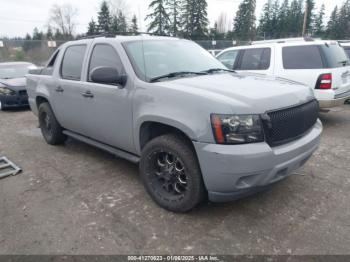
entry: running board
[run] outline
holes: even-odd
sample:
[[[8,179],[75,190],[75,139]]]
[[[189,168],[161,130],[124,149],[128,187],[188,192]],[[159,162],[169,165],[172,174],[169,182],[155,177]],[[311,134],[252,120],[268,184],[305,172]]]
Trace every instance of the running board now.
[[[134,155],[119,149],[113,147],[102,143],[91,139],[87,137],[83,136],[67,130],[64,130],[63,133],[68,136],[78,140],[85,143],[101,149],[117,156],[118,157],[122,158],[134,163],[139,163],[140,159],[140,158]]]

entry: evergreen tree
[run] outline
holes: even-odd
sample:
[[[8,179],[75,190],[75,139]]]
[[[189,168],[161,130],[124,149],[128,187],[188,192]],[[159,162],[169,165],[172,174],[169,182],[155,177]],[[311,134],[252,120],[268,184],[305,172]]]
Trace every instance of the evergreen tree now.
[[[33,31],[33,38],[31,39],[36,40],[42,40],[43,38],[43,32],[39,31],[37,27],[35,27]]]
[[[181,13],[182,13],[181,20],[181,24],[183,31],[184,36],[187,37],[191,37],[194,30],[194,24],[195,8],[194,1],[196,0],[182,0],[182,4]]]
[[[345,39],[349,37],[350,35],[350,0],[346,0],[348,1],[345,1],[339,12],[338,21],[338,33],[336,39]]]
[[[315,17],[314,14],[315,5],[314,0],[306,0],[307,6],[307,16],[306,27],[306,31],[310,34],[312,34],[313,30],[313,25]],[[305,11],[304,12],[305,14]]]
[[[46,39],[50,40],[53,39],[53,32],[51,26],[48,26],[48,28],[46,34]]]
[[[32,49],[34,45],[33,44],[31,35],[28,32],[25,37],[25,40],[27,41],[24,42],[23,49],[26,53],[27,52],[31,49]]]
[[[97,32],[97,26],[94,20],[92,18],[88,25],[88,28],[87,35],[95,35]]]
[[[169,25],[170,21],[169,16],[166,10],[166,0],[152,0],[149,6],[149,9],[151,9],[151,13],[150,13],[146,16],[146,20],[150,20],[150,22],[148,28],[148,32],[150,32],[158,34],[163,35],[167,33],[169,29]]]
[[[123,32],[123,33],[128,31],[128,26],[127,22],[126,17],[122,11],[120,9],[118,12],[118,18],[119,28],[119,32]]]
[[[111,17],[109,7],[107,1],[103,0],[100,7],[100,11],[98,13],[98,33],[107,33],[110,31],[111,23]]]
[[[194,7],[196,11],[194,14],[193,25],[193,31],[191,35],[192,39],[202,39],[206,37],[207,35],[207,30],[209,23],[207,9],[208,7],[207,0],[194,0],[195,7]]]
[[[114,34],[118,34],[116,33],[120,32],[120,30],[119,19],[117,15],[113,15],[111,19],[111,25],[110,32]]]
[[[314,35],[319,36],[317,37],[321,37],[323,36],[325,32],[324,31],[324,23],[325,9],[325,5],[323,4],[320,9],[318,14],[315,18],[314,23]]]
[[[272,5],[270,0],[264,5],[264,6],[262,14],[260,18],[259,23],[258,31],[259,35],[265,39],[267,38],[271,38],[272,36],[273,29],[272,20]]]
[[[256,0],[243,0],[243,1],[239,6],[236,16],[234,20],[234,33],[238,40],[253,40],[255,37],[255,21],[256,19],[255,14],[256,4]]]
[[[290,32],[289,33],[290,28],[289,11],[289,0],[284,0],[280,8],[278,13],[278,17],[277,22],[278,20],[277,29],[277,37],[280,38],[284,38],[289,36]]]
[[[168,4],[170,21],[170,32],[173,36],[177,36],[179,32],[181,23],[181,0],[168,0]]]
[[[291,37],[295,37],[300,36],[302,32],[303,22],[303,21],[302,0],[293,0],[291,3],[289,13],[289,36]]]
[[[135,34],[138,32],[138,27],[137,18],[135,14],[132,18],[131,23],[130,31]]]
[[[329,21],[327,25],[327,37],[333,39],[337,39],[339,35],[338,26],[338,6],[335,6],[335,7],[331,14]]]

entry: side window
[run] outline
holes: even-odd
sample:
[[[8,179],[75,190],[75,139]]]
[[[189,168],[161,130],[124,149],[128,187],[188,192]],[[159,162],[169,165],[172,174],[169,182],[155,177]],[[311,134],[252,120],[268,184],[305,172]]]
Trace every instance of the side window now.
[[[283,47],[282,51],[283,63],[284,69],[321,69],[325,67],[323,63],[322,58],[319,47],[314,45],[309,46],[299,46]]]
[[[91,81],[91,77],[90,77],[92,72],[95,68],[103,66],[106,67],[111,67],[116,68],[120,74],[123,70],[121,60],[115,49],[111,46],[106,44],[97,44],[94,48],[92,52],[92,53],[89,66],[89,73],[88,77],[89,81]]]
[[[56,60],[60,51],[61,50],[57,50],[53,55],[50,60],[47,66],[48,68],[53,67],[54,67]]]
[[[73,80],[77,80],[77,81],[81,80],[81,75],[84,57],[85,56],[86,46],[84,45],[77,45],[75,46],[71,46],[67,48],[63,58],[61,69],[61,75],[63,79]]]
[[[347,54],[350,59],[350,47],[346,47],[344,48],[346,53],[347,53]]]
[[[243,51],[243,55],[242,56],[240,65],[238,69],[241,70],[266,70],[270,67],[271,53],[271,49],[269,48],[254,48],[252,49],[247,49]]]
[[[52,75],[53,73],[54,68],[58,55],[60,51],[61,50],[57,50],[51,57],[46,67],[42,70],[41,74],[44,75]]]
[[[227,68],[232,69],[233,69],[234,66],[238,55],[239,50],[232,50],[224,53],[217,57],[217,59],[227,67]]]

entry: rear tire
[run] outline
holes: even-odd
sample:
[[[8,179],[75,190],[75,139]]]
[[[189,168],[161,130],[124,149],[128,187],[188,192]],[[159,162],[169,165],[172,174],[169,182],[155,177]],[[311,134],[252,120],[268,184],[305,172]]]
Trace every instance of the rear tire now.
[[[178,135],[168,134],[156,138],[150,141],[143,149],[140,164],[140,172],[142,180],[146,189],[155,202],[160,206],[170,211],[177,212],[186,212],[194,208],[204,200],[206,192],[198,162],[194,151],[190,145],[186,142],[184,138]]]
[[[57,145],[62,144],[66,141],[67,137],[67,136],[63,134],[63,129],[58,122],[50,106],[47,102],[45,102],[40,104],[39,109],[39,123],[42,134],[46,142],[51,145]]]

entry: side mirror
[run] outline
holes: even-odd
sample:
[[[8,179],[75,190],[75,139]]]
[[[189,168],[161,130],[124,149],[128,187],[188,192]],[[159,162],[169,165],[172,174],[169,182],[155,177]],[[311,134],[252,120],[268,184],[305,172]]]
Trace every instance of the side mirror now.
[[[113,84],[117,85],[126,86],[125,85],[127,81],[127,77],[128,76],[119,74],[118,70],[116,68],[110,67],[106,67],[100,66],[102,67],[97,67],[93,69],[90,76],[92,81],[96,83],[107,84]]]

